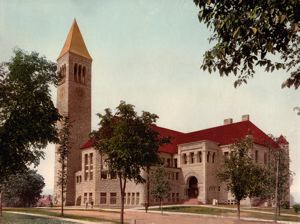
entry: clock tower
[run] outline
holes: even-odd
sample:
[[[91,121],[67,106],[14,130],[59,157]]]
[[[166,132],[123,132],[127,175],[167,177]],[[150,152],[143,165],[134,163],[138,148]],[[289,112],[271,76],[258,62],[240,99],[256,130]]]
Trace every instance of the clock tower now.
[[[61,83],[58,87],[57,92],[57,107],[60,114],[69,117],[72,126],[70,132],[70,154],[68,155],[67,166],[67,183],[65,197],[65,205],[75,205],[75,173],[81,169],[81,152],[80,147],[88,137],[88,136],[91,131],[91,71],[92,59],[87,49],[76,20],[74,20],[69,32],[66,40],[57,60],[57,65],[59,70],[63,77]],[[58,156],[55,152],[55,164],[54,203],[60,203],[62,193],[59,186],[57,186],[57,182],[59,170]],[[55,151],[57,153],[57,145]]]

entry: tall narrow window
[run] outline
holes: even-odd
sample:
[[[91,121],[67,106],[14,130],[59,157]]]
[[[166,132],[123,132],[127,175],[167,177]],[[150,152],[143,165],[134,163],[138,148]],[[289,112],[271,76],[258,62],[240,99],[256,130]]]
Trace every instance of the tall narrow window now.
[[[169,159],[167,159],[167,167],[171,167],[171,160]]]
[[[215,151],[212,155],[212,163],[216,162],[215,161]]]
[[[93,200],[93,193],[89,193],[89,202],[90,204]]]
[[[264,156],[264,163],[266,166],[267,162],[267,153],[265,151]]]
[[[84,163],[84,180],[86,181],[88,178],[88,154],[83,155],[85,156]]]
[[[85,81],[86,77],[86,68],[87,67],[83,66],[82,76],[83,80],[82,78],[82,83],[85,84],[86,80]]]
[[[135,203],[135,193],[132,193],[132,197],[131,204],[134,205]]]
[[[82,82],[81,77],[82,73],[81,75],[82,71],[82,67],[83,66],[79,65],[78,72],[78,82],[82,83],[80,82]]]
[[[75,63],[74,68],[74,81],[77,82],[77,72],[78,66],[77,68],[77,63]]]
[[[129,193],[127,193],[127,204],[129,205],[130,204],[131,194]]]
[[[193,165],[194,161],[194,153],[192,153],[194,152],[190,153],[190,161]]]
[[[89,168],[90,174],[90,180],[93,180],[93,153],[91,153],[89,154],[90,160],[90,170]]]
[[[174,159],[174,167],[177,168],[177,159]]]
[[[258,160],[258,150],[255,150],[255,161],[257,164]]]
[[[187,155],[185,154],[183,154],[183,163],[186,164],[187,164]]]
[[[84,204],[87,203],[87,193],[84,193]]]
[[[210,157],[210,152],[207,152],[207,163],[209,163]]]
[[[198,153],[198,162],[201,163],[202,161],[202,152],[200,150]]]
[[[140,194],[138,191],[136,194],[136,204],[138,205],[139,204],[139,200]]]

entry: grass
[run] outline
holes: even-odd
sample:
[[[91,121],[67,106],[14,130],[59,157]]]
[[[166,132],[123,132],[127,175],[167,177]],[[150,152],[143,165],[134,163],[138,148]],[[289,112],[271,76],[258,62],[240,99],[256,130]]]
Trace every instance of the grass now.
[[[46,215],[53,217],[61,217],[60,214],[60,212],[53,211],[49,211],[48,209],[32,208],[5,208],[4,211],[11,211],[20,212],[37,214]],[[115,221],[98,218],[87,216],[78,215],[68,214],[64,214],[63,218],[68,218],[78,220],[88,221],[95,222],[106,221],[114,223],[118,223]],[[54,209],[56,210],[58,211],[58,209]]]
[[[31,216],[30,215],[16,214],[4,212],[2,217],[0,217],[0,223],[3,224],[74,224],[74,222],[69,222],[56,219],[52,219],[48,218]]]
[[[236,211],[234,210],[218,208],[218,207],[214,208],[201,206],[175,206],[173,207],[166,207],[163,209],[164,211],[173,212],[191,213],[200,214],[216,215],[221,216],[236,217],[237,215]],[[252,211],[241,211],[241,217],[256,218],[269,220],[273,220],[273,214],[270,214],[260,213],[256,210],[253,209]],[[295,221],[299,222],[300,220],[300,216],[298,217],[282,215],[278,217],[278,220],[291,221]],[[152,209],[155,210],[160,210],[158,209]]]

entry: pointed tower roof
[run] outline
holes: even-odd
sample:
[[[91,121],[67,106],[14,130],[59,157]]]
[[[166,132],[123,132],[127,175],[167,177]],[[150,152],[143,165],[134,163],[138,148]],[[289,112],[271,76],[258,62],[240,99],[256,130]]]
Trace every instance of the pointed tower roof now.
[[[82,36],[80,30],[76,21],[76,19],[75,18],[68,34],[67,38],[61,51],[59,55],[58,59],[68,52],[70,52],[79,55],[88,59],[92,60],[92,59],[87,49]]]

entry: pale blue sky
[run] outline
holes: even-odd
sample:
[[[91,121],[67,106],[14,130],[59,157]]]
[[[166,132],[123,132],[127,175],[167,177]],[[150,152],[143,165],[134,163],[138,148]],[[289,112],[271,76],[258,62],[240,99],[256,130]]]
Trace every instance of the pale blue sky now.
[[[221,125],[225,118],[232,118],[236,121],[240,121],[243,114],[250,114],[251,121],[267,133],[277,135],[284,134],[290,142],[291,168],[296,174],[291,191],[296,193],[297,201],[300,202],[300,142],[298,137],[300,130],[300,117],[293,111],[293,107],[299,105],[300,90],[296,91],[292,89],[280,89],[281,84],[289,75],[279,72],[269,74],[258,68],[254,79],[250,80],[248,84],[235,89],[233,85],[234,78],[221,78],[216,74],[209,74],[199,69],[204,51],[210,48],[208,41],[209,32],[206,27],[198,22],[197,14],[198,10],[194,5],[192,0],[114,1],[85,1],[75,0],[71,1],[21,0],[0,0],[0,61],[6,61],[11,57],[13,48],[18,47],[28,51],[37,51],[51,60],[55,61],[62,47],[72,22],[76,18],[90,53],[93,58],[92,111],[93,128],[97,127],[96,112],[102,112],[106,107],[114,108],[121,99],[135,105],[138,110],[147,110],[160,116],[158,125],[185,132]],[[53,187],[54,159],[54,149],[52,145],[46,148],[46,160],[42,161],[38,169],[45,178],[46,182],[46,192],[51,192]],[[53,93],[54,101],[56,93],[54,88]]]

